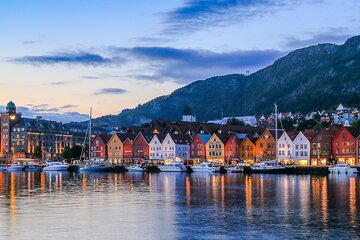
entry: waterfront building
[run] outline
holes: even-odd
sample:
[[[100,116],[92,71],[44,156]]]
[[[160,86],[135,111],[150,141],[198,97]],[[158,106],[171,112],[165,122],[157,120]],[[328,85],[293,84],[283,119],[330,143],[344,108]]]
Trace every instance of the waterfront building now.
[[[276,142],[275,137],[276,139],[276,134],[275,130],[265,130],[260,136],[257,140],[255,146],[255,154],[256,161],[271,160],[275,160],[276,158]],[[278,138],[282,135],[283,131],[278,131]]]
[[[240,161],[249,163],[253,163],[255,162],[256,150],[256,142],[257,138],[251,137],[247,137],[241,142],[240,147]]]
[[[226,141],[227,143],[228,137],[224,134],[220,134],[214,133],[208,141],[205,146],[206,151],[206,155],[207,161],[212,162],[218,162],[224,164],[225,156],[224,157],[225,150],[224,152]]]
[[[72,122],[70,123],[66,123],[62,125],[71,132],[73,136],[72,138],[73,145],[83,146],[85,142],[85,145],[88,145],[88,141],[86,141],[85,136],[87,136],[88,132],[89,132],[88,125],[89,124],[85,124]],[[93,125],[91,130],[92,134],[92,140],[94,139],[96,135],[101,134],[108,134],[109,132],[108,130],[104,128],[99,126]]]
[[[178,158],[182,160],[188,160],[190,156],[190,144],[192,140],[190,136],[189,135],[185,135],[171,134],[168,133],[162,142],[162,148],[163,158],[166,159],[171,159]]]
[[[108,134],[99,134],[95,136],[95,137],[91,142],[91,158],[94,159],[99,160],[103,160],[107,159],[108,153],[107,143],[108,143],[112,135]]]
[[[151,141],[152,137],[152,135],[139,133],[134,140],[133,143],[132,147],[133,151],[133,159],[136,160],[149,159],[149,142]]]
[[[295,164],[294,156],[293,151],[293,142],[298,133],[294,132],[286,132],[284,131],[278,140],[277,145],[278,157],[278,161],[283,164]]]
[[[237,134],[233,134],[235,135],[231,135],[227,141],[224,147],[224,150],[225,160],[227,164],[236,164],[239,160],[240,150],[240,146],[241,140],[239,139]]]
[[[130,163],[133,159],[133,143],[137,135],[138,134],[128,134],[128,135],[123,143],[123,161],[128,163],[129,161]]]
[[[191,143],[190,148],[190,157],[194,159],[198,159],[201,161],[205,161],[206,159],[206,145],[209,140],[211,137],[211,135],[209,134],[196,134]]]
[[[310,164],[310,151],[311,145],[310,143],[314,135],[313,131],[311,129],[299,132],[293,142],[293,159],[295,160],[295,164],[297,165],[306,166]]]
[[[13,156],[14,152],[12,147],[11,134],[13,128],[15,124],[19,122],[21,118],[21,113],[17,113],[15,104],[11,101],[7,104],[6,108],[6,112],[1,113],[0,137],[0,157],[4,158],[5,159],[11,159]]]
[[[332,141],[335,136],[339,130],[337,126],[333,125],[326,129],[321,129],[317,131],[315,135],[311,141],[311,165],[328,165],[333,162],[332,161]]]
[[[128,138],[130,134],[118,133],[113,133],[110,139],[107,144],[108,159],[110,163],[118,164],[122,162],[124,158],[124,151],[123,142]]]
[[[350,165],[354,165],[358,164],[358,159],[359,149],[359,142],[360,130],[356,128],[344,126],[340,128],[340,129],[333,139],[332,142],[332,152],[333,156],[338,163],[345,163]]]
[[[155,134],[149,143],[149,152],[150,160],[159,160],[163,159],[162,144],[163,140],[165,139],[166,135],[162,134]]]

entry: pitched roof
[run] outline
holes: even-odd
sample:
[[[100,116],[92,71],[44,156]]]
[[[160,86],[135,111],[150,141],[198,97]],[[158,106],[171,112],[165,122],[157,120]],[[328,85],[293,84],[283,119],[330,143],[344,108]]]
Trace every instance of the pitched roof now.
[[[220,140],[223,144],[226,144],[229,138],[226,134],[221,134],[215,133],[215,134]]]
[[[97,136],[106,144],[107,144],[112,136],[111,134],[97,134],[99,135],[95,135]]]
[[[355,139],[356,138],[360,135],[360,130],[358,128],[352,127],[345,127]]]
[[[123,133],[116,133],[116,134],[119,138],[121,141],[121,142],[125,142],[127,138],[128,139],[132,141],[136,138],[137,134]]]
[[[192,140],[192,139],[189,135],[183,134],[170,134],[170,136],[175,143],[176,144],[183,144],[181,145],[190,144]]]
[[[209,140],[211,137],[211,135],[209,134],[197,134],[205,145]]]
[[[155,137],[156,136],[160,142],[161,143],[162,143],[166,136],[166,134],[156,134],[152,136]]]

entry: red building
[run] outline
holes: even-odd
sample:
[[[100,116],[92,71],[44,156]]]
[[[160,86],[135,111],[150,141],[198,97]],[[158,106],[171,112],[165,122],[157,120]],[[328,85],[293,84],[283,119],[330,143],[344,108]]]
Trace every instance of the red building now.
[[[151,141],[152,137],[151,135],[144,135],[141,133],[139,133],[136,137],[133,142],[132,148],[133,152],[132,155],[133,159],[139,160],[142,159],[149,159],[149,142]]]
[[[311,141],[310,153],[311,159],[311,165],[329,165],[332,161],[333,157],[332,152],[332,142],[334,138],[339,130],[338,126],[332,125],[329,128],[325,129],[321,129],[317,131]]]
[[[91,143],[91,157],[97,159],[103,159],[107,158],[107,144],[110,139],[112,135],[108,134],[99,134],[95,136]]]
[[[239,160],[240,146],[239,146],[241,142],[236,135],[234,135],[230,137],[226,143],[224,148],[225,150],[224,154],[226,163],[229,164],[233,161],[237,161]]]
[[[190,157],[192,158],[196,158],[200,160],[205,160],[206,158],[206,148],[205,146],[211,137],[211,135],[209,134],[196,134],[191,143],[190,148]]]
[[[334,138],[332,142],[332,152],[333,156],[337,162],[342,162],[350,165],[354,165],[358,164],[358,152],[356,149],[358,145],[357,140],[357,138],[360,134],[360,130],[356,128],[352,127],[347,127],[343,126],[338,132]]]

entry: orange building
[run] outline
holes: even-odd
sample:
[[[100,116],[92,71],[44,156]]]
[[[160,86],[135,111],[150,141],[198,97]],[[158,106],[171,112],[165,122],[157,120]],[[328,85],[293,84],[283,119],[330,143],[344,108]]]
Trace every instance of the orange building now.
[[[275,137],[276,139],[275,133],[276,135],[275,130],[265,130],[261,135],[256,141],[255,148],[255,157],[256,161],[272,160],[276,159],[276,142]],[[278,138],[280,137],[283,132],[282,131],[278,131]]]
[[[242,161],[250,163],[254,163],[256,154],[256,138],[248,137],[247,137],[241,142],[240,147],[240,154],[239,158],[241,162]]]

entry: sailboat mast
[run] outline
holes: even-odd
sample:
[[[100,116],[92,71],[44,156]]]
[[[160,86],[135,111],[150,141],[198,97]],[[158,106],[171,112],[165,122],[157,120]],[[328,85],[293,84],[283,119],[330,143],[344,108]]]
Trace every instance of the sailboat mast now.
[[[91,131],[92,127],[92,107],[90,108],[90,112],[89,127],[89,160],[91,160],[91,141],[92,135]]]
[[[278,122],[278,116],[277,111],[278,113],[277,106],[278,105],[274,104],[275,106],[275,142],[276,146],[275,144],[276,154],[276,161],[278,161],[278,125],[277,120]]]

